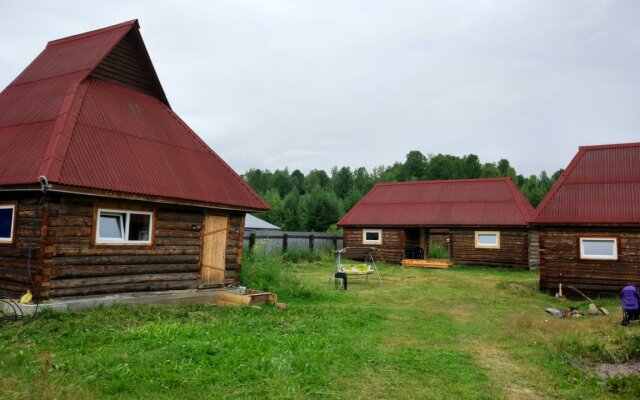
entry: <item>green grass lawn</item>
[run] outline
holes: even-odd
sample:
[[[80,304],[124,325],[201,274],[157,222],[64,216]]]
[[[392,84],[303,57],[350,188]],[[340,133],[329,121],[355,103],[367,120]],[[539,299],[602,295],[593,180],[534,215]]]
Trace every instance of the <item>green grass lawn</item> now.
[[[480,399],[558,399],[639,398],[640,378],[599,379],[587,370],[591,361],[622,361],[640,354],[640,326],[620,327],[620,310],[616,299],[601,302],[613,313],[608,317],[587,317],[580,320],[560,320],[543,312],[546,307],[580,306],[586,311],[586,303],[562,302],[535,291],[537,272],[453,267],[448,270],[405,269],[395,265],[379,265],[384,283],[351,284],[348,291],[336,291],[328,279],[335,267],[329,258],[320,261],[288,264],[283,273],[269,279],[244,274],[257,285],[279,289],[280,300],[288,303],[289,309],[219,308],[207,305],[114,307],[64,314],[45,312],[31,320],[0,326],[0,398],[115,398],[119,399],[140,398],[276,398],[369,399],[373,398]],[[260,264],[265,259],[254,259],[248,263]]]

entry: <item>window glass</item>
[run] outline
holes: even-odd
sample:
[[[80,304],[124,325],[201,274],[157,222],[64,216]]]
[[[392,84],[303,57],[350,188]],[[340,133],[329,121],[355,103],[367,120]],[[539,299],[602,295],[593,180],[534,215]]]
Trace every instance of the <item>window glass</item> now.
[[[124,214],[108,213],[100,212],[100,222],[99,235],[101,238],[114,239],[124,239]]]
[[[129,217],[129,232],[128,239],[131,241],[148,241],[150,237],[150,229],[151,215],[147,214],[141,214],[131,213]]]
[[[382,244],[381,230],[379,229],[363,229],[363,244],[376,244],[378,245]]]
[[[12,239],[13,227],[13,222],[14,206],[0,206],[0,240],[8,241]]]
[[[481,246],[496,246],[497,244],[497,234],[479,233],[477,236],[477,244]]]
[[[370,241],[378,241],[379,239],[379,232],[375,231],[377,232],[368,231],[365,235],[366,236],[365,240]]]
[[[151,234],[153,227],[153,212],[101,209],[98,212],[99,217],[98,230],[96,234],[96,243],[112,244],[151,244]]]
[[[606,239],[604,238],[581,238],[581,257],[585,258],[608,259],[617,259],[617,242],[615,238]]]

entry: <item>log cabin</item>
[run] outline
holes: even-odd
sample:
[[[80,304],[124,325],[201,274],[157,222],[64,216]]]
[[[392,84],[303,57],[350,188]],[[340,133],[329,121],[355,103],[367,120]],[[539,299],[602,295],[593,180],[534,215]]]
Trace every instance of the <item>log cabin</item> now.
[[[532,229],[538,232],[540,257],[540,289],[552,293],[558,292],[559,284],[574,286],[582,291],[597,294],[616,294],[627,284],[640,284],[640,143],[606,145],[581,147],[562,175],[536,209],[531,222]]]
[[[512,267],[527,267],[529,263],[529,248],[528,219],[534,210],[510,178],[489,178],[484,179],[449,180],[445,181],[420,181],[393,183],[378,183],[337,223],[343,228],[344,247],[370,246],[377,248],[377,257],[392,262],[400,262],[405,259],[428,259],[430,248],[436,245],[445,247],[452,262],[458,264]]]
[[[238,284],[242,258],[244,217],[247,212],[269,209],[266,203],[174,113],[165,95],[140,34],[139,23],[135,20],[51,42],[24,71],[0,93],[0,296],[14,297],[30,289],[38,299],[126,292],[177,290]]]

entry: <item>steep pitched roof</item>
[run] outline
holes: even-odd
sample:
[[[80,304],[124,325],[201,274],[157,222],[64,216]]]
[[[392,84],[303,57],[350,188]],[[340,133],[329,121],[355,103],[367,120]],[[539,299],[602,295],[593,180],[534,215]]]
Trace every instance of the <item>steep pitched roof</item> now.
[[[618,144],[580,147],[578,152],[562,175],[537,208],[532,219],[532,223],[605,224],[640,224],[640,143]]]
[[[45,176],[54,187],[59,184],[145,196],[195,201],[200,203],[252,210],[264,210],[269,206],[171,110],[140,35],[137,19],[121,24],[50,42],[42,52],[0,95],[0,186],[37,183],[40,176]]]
[[[491,178],[460,180],[407,182],[397,183],[381,183],[376,185],[338,222],[338,226],[369,226],[373,227],[400,226],[526,226],[533,209],[526,199],[509,178]]]

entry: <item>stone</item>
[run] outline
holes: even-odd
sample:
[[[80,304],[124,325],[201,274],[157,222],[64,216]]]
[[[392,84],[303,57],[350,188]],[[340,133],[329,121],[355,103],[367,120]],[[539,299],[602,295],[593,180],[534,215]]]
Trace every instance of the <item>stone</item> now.
[[[545,311],[559,318],[562,318],[563,315],[561,311],[555,308],[550,307],[550,308],[545,309]]]
[[[590,303],[589,305],[588,314],[591,315],[597,315],[600,313],[598,309],[594,303]]]

